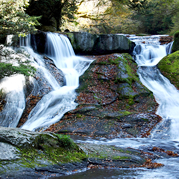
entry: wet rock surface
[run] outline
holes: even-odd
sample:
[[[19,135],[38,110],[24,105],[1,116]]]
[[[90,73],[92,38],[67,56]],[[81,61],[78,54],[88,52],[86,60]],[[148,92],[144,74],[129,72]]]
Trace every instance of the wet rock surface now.
[[[129,54],[112,54],[110,55],[92,56],[87,57],[94,59],[94,61],[89,68],[80,78],[80,87],[76,90],[78,94],[76,101],[79,105],[75,110],[69,112],[57,123],[49,127],[46,131],[52,131],[58,133],[65,133],[75,135],[98,137],[113,138],[117,137],[121,138],[128,137],[145,137],[149,135],[151,130],[161,119],[155,112],[157,105],[151,92],[140,83],[137,73],[136,74],[137,66]]]
[[[59,34],[64,35],[66,35],[69,39],[76,54],[86,55],[93,54],[97,55],[101,54],[116,53],[124,53],[124,52],[128,53],[132,53],[135,46],[135,43],[131,41],[125,36],[117,34],[93,34],[85,32],[64,32]],[[34,50],[39,53],[43,53],[45,52],[45,48],[47,37],[46,33],[42,31],[38,31],[38,33],[34,35],[32,35],[31,40],[31,44]]]
[[[79,144],[74,148],[81,154],[77,156],[81,159],[77,161],[67,161],[63,163],[58,160],[64,156],[69,156],[65,153],[61,154],[57,153],[61,147],[61,142],[58,141],[57,135],[52,132],[66,134],[70,134],[74,136],[101,137],[109,138],[142,137],[147,137],[152,129],[161,119],[155,112],[157,105],[151,92],[142,85],[139,80],[136,72],[137,68],[131,57],[127,54],[110,54],[112,55],[89,56],[87,57],[95,60],[90,67],[80,78],[80,86],[76,91],[78,94],[76,101],[79,105],[76,109],[65,114],[61,121],[51,126],[46,130],[51,132],[42,133],[30,132],[25,130],[4,128],[0,128],[0,151],[2,151],[0,158],[0,177],[3,178],[28,178],[40,178],[58,176],[63,176],[70,172],[75,172],[86,168],[90,169],[95,168],[111,168],[115,167],[119,168],[138,167],[156,168],[162,166],[162,164],[152,163],[152,160],[157,158],[161,155],[163,157],[168,157],[168,154],[157,148],[139,150],[109,146],[89,144]],[[34,106],[40,99],[42,94],[34,96],[30,92],[31,96],[27,97],[30,99],[29,106]],[[63,85],[62,76],[58,77],[58,69],[55,69],[54,73],[61,84]],[[51,70],[55,67],[48,58],[46,62]],[[38,79],[41,84],[46,86],[46,83]],[[177,156],[171,152],[167,152],[172,156]],[[67,158],[71,160],[73,158],[73,154]],[[47,90],[44,94],[50,91],[50,88],[46,88]],[[26,111],[26,117],[29,115]],[[65,149],[67,152],[69,149]]]

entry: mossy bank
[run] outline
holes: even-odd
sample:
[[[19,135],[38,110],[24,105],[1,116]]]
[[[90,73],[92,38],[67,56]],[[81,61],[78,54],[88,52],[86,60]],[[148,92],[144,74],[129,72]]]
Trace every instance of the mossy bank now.
[[[175,85],[175,87],[179,89],[179,79],[178,81],[179,77],[179,51],[177,51],[165,57],[159,62],[158,67],[163,75],[170,80],[171,83]]]

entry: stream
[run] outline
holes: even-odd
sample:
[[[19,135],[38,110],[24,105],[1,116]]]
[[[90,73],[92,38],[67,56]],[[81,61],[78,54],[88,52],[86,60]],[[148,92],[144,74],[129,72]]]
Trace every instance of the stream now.
[[[171,84],[169,80],[162,75],[156,66],[163,57],[170,53],[170,51],[172,44],[166,45],[159,45],[159,36],[148,36],[144,37],[130,36],[129,39],[135,42],[136,46],[133,53],[135,61],[138,65],[138,73],[141,81],[154,95],[156,100],[159,105],[156,114],[160,115],[163,120],[154,128],[150,137],[148,138],[139,138],[111,139],[113,140],[105,139],[74,138],[75,142],[80,143],[89,143],[109,145],[113,145],[121,147],[129,147],[143,150],[155,146],[167,150],[171,150],[179,154],[179,136],[178,132],[179,124],[179,117],[178,113],[179,103],[179,91]],[[66,112],[76,108],[77,104],[75,102],[76,95],[75,90],[79,84],[79,78],[91,64],[92,60],[87,59],[82,57],[76,56],[69,41],[65,36],[51,33],[47,33],[47,37],[46,56],[53,60],[56,66],[61,69],[65,77],[65,86],[60,86],[53,76],[48,71],[45,67],[44,60],[42,56],[34,52],[30,45],[30,36],[24,40],[21,41],[21,45],[31,56],[32,64],[41,71],[53,90],[42,98],[31,112],[26,123],[21,128],[33,131],[46,127],[59,121]],[[179,158],[160,158],[155,161],[164,164],[164,167],[153,169],[139,168],[127,169],[93,169],[89,170],[85,169],[76,173],[70,173],[66,176],[59,177],[57,178],[72,179],[92,179],[108,179],[112,178],[115,179],[140,178],[171,179],[179,178]],[[17,90],[19,95],[17,95],[15,101],[19,101],[20,97],[24,96],[23,89],[24,79],[19,75],[19,89],[13,89],[9,94],[8,99],[14,96],[13,91]],[[24,109],[24,98],[20,102],[16,121],[12,121],[11,125],[3,124],[8,127],[16,127]],[[18,103],[12,103],[13,106],[9,106],[6,108],[14,110]],[[6,118],[12,118],[12,114],[7,112]],[[55,179],[57,177],[50,177]],[[12,84],[11,80],[9,83]]]

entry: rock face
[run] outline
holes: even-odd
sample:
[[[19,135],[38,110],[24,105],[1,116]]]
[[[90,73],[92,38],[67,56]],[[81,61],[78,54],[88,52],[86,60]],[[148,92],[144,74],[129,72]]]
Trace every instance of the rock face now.
[[[94,61],[89,68],[80,78],[80,85],[77,91],[78,95],[75,101],[80,105],[74,110],[69,112],[63,117],[59,123],[51,126],[48,130],[60,133],[68,133],[78,135],[82,135],[94,137],[104,137],[108,138],[121,137],[143,137],[149,135],[151,130],[156,123],[160,121],[160,117],[154,114],[155,113],[156,105],[153,96],[150,91],[143,86],[140,82],[136,72],[137,66],[129,54],[113,54],[111,55],[104,55],[91,57]]]
[[[179,80],[178,82],[179,76],[179,51],[177,51],[165,57],[159,62],[158,67],[163,75],[169,79],[171,83],[175,85],[175,87],[179,89]]]
[[[71,42],[74,49],[75,53],[80,54],[89,54],[87,55],[94,54],[106,54],[118,52],[119,53],[123,52],[132,53],[135,43],[132,42],[126,37],[122,35],[112,34],[108,34],[100,35],[92,34],[85,32],[74,32],[69,33],[65,33],[69,38]]]
[[[172,52],[174,52],[178,50],[179,50],[179,31],[177,31],[174,35],[174,42],[172,48]]]

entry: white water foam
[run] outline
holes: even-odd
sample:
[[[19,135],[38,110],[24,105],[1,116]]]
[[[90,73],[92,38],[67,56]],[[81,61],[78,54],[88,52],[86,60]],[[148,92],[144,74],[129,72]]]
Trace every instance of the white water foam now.
[[[66,86],[61,87],[56,83],[54,78],[49,77],[49,74],[46,75],[47,71],[44,64],[44,60],[41,56],[37,54],[28,46],[26,48],[31,55],[31,56],[35,57],[36,61],[38,61],[38,68],[44,69],[44,74],[49,83],[53,86],[53,91],[49,93],[42,98],[31,112],[26,123],[22,127],[23,129],[34,130],[42,127],[46,127],[60,120],[63,115],[68,111],[76,108],[77,104],[74,102],[76,97],[75,89],[79,86],[79,76],[82,75],[89,66],[91,64],[92,60],[76,56],[71,45],[69,41],[65,36],[57,34],[51,33],[47,33],[47,47],[46,52],[48,57],[52,59],[57,67],[62,70],[65,76]],[[25,43],[28,44],[28,42]]]
[[[0,114],[1,124],[1,126],[6,127],[16,127],[18,124],[20,118],[25,108],[25,98],[24,91],[25,79],[24,75],[22,75],[18,74],[20,75],[16,75],[9,77],[3,78],[1,81],[0,85],[0,89],[3,89],[3,93],[4,91],[6,94],[6,104],[3,110]]]

